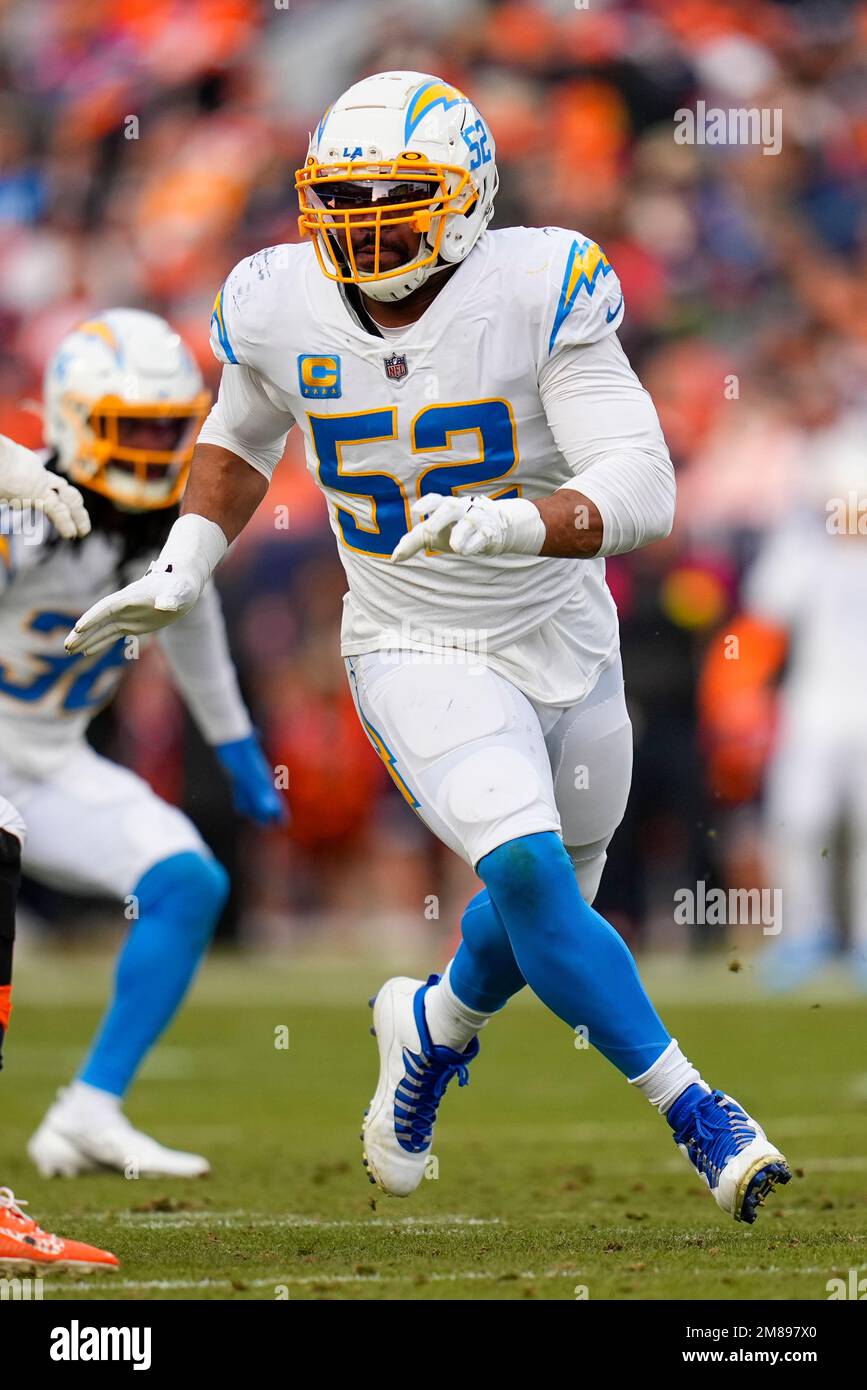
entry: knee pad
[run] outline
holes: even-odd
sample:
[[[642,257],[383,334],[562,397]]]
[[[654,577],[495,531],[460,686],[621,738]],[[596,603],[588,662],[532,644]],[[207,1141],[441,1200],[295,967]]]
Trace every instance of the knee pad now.
[[[198,928],[209,934],[213,931],[228,896],[230,885],[229,874],[215,858],[193,851],[185,851],[160,862],[147,871],[134,890],[141,916],[150,911],[174,917],[180,930],[188,931]]]

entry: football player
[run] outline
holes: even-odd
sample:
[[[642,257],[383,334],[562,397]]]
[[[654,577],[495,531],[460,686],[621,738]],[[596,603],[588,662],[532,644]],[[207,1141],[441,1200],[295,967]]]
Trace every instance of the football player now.
[[[67,539],[88,534],[91,524],[80,493],[68,481],[47,471],[31,453],[0,436],[0,537],[4,546],[13,515],[27,510],[34,516],[41,514]],[[0,1187],[0,1269],[19,1274],[61,1269],[117,1269],[119,1262],[111,1253],[43,1231],[23,1209],[28,1203],[16,1199],[10,1188]],[[0,796],[0,1071],[2,1067],[3,1044],[11,1013],[12,967],[16,906],[20,877],[21,849],[25,839],[25,827],[17,810],[4,798]]]
[[[781,1154],[735,1099],[707,1085],[659,1020],[622,938],[592,908],[611,837],[624,812],[631,774],[631,734],[624,698],[615,607],[605,583],[605,559],[668,535],[675,510],[673,469],[652,403],[631,369],[616,336],[625,310],[617,276],[599,246],[581,234],[553,227],[488,230],[498,183],[493,135],[466,95],[433,75],[389,71],[357,83],[322,116],[297,179],[304,244],[271,247],[238,264],[216,298],[211,343],[224,366],[218,402],[202,431],[180,518],[149,574],[85,613],[67,640],[71,652],[96,651],[119,635],[160,628],[192,610],[212,570],[262,499],[293,423],[303,432],[310,471],[324,494],[349,584],[341,643],[360,720],[405,800],[439,837],[474,868],[485,885],[463,915],[461,946],[441,978],[388,980],[373,1009],[382,1071],[363,1131],[370,1176],[388,1193],[407,1196],[422,1179],[439,1103],[452,1076],[465,1082],[485,1024],[525,983],[570,1027],[584,1027],[591,1043],[665,1116],[677,1143],[726,1213],[751,1223],[765,1194],[791,1175]]]
[[[867,993],[867,740],[863,713],[867,696],[867,623],[867,546],[864,520],[863,415],[859,410],[810,435],[810,494],[767,537],[743,583],[744,609],[788,645],[790,654],[778,691],[779,720],[767,774],[763,810],[771,876],[785,904],[784,927],[759,962],[762,981],[770,991],[783,993],[811,982],[834,957],[841,955],[849,981]],[[845,824],[849,845],[842,869],[832,847],[840,826]],[[848,938],[844,946],[839,907],[840,896],[847,898]]]
[[[157,554],[174,520],[196,434],[210,404],[199,371],[183,341],[162,318],[137,310],[115,309],[79,326],[62,340],[45,371],[46,468],[82,489],[93,527],[85,538],[67,542],[52,528],[12,528],[0,607],[0,781],[28,825],[22,869],[35,880],[72,893],[106,895],[120,902],[131,927],[118,959],[114,995],[81,1072],[52,1105],[27,1147],[43,1176],[71,1176],[99,1167],[137,1175],[192,1177],[209,1171],[204,1156],[170,1150],[131,1126],[121,1103],[142,1060],[179,1008],[211,939],[228,891],[227,875],[182,811],[161,800],[139,776],[96,753],[84,736],[91,717],[115,695],[127,659],[138,651],[113,640],[96,658],[66,653],[63,637],[77,610],[108,592]],[[216,593],[210,586],[190,621],[164,635],[163,650],[192,715],[231,779],[236,807],[263,825],[279,819],[283,807],[239,691]]]

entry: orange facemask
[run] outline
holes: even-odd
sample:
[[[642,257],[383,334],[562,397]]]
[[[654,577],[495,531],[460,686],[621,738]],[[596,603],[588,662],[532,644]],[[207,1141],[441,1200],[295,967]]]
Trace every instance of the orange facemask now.
[[[210,392],[202,391],[190,400],[133,405],[114,396],[106,396],[94,403],[68,396],[65,403],[66,413],[75,426],[78,444],[69,475],[72,480],[106,496],[115,503],[135,509],[154,510],[171,506],[180,498],[186,483],[197,437],[211,404]],[[140,421],[151,421],[165,426],[167,448],[131,443],[124,437],[136,432],[127,427]]]

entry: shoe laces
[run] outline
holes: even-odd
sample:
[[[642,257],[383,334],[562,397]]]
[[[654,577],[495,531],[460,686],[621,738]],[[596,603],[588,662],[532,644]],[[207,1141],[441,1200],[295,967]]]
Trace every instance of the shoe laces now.
[[[674,1134],[675,1143],[686,1146],[690,1158],[699,1173],[718,1179],[727,1161],[746,1147],[756,1136],[755,1126],[737,1103],[726,1097],[721,1091],[715,1090],[704,1097],[687,1116],[683,1125]]]
[[[435,1048],[431,1054],[410,1052],[408,1048],[403,1048],[406,1071],[395,1092],[395,1132],[402,1147],[414,1153],[423,1152],[430,1144],[438,1106],[452,1078],[457,1075],[460,1088],[469,1083],[468,1061],[472,1059],[460,1060],[448,1049]]]
[[[24,1221],[29,1221],[32,1219],[25,1215],[21,1208],[28,1205],[27,1201],[20,1199],[16,1199],[13,1191],[7,1187],[0,1187],[0,1208],[10,1211],[11,1214]]]
[[[43,1230],[34,1219],[25,1214],[22,1208],[29,1204],[25,1199],[16,1199],[12,1189],[3,1186],[0,1190],[0,1211],[8,1212],[13,1219],[29,1229],[25,1242],[37,1246],[50,1253],[59,1253],[63,1248],[63,1243],[60,1238]]]

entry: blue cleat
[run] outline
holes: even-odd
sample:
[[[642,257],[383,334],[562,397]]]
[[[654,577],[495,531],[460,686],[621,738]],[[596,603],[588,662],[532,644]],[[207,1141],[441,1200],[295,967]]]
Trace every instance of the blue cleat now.
[[[479,1052],[479,1039],[474,1039],[463,1053],[432,1043],[425,1018],[424,996],[439,977],[432,975],[426,983],[401,976],[387,981],[374,999],[374,1029],[380,1053],[380,1074],[377,1090],[366,1113],[363,1126],[364,1164],[370,1179],[392,1196],[409,1196],[423,1179],[431,1145],[438,1106],[452,1077],[457,1076],[461,1087],[468,1083],[468,1065]]]
[[[775,1187],[790,1182],[791,1172],[783,1155],[770,1142],[759,1124],[748,1115],[733,1098],[717,1090],[710,1092],[694,1083],[678,1098],[667,1113],[675,1142],[707,1185],[721,1209],[736,1220],[752,1224],[758,1215],[758,1209]]]

